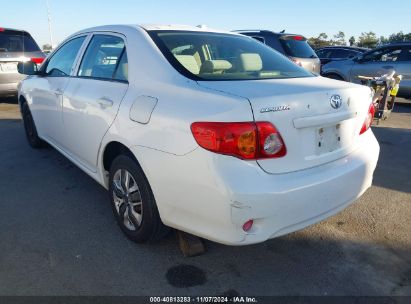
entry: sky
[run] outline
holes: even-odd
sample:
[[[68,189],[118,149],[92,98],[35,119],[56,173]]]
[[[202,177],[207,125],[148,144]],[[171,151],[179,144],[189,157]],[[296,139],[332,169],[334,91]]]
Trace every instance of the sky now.
[[[347,39],[352,35],[357,37],[363,32],[373,31],[379,36],[401,31],[405,33],[411,32],[411,0],[398,0],[394,1],[380,0],[261,0],[168,0],[49,0],[52,23],[52,29],[54,44],[61,42],[68,36],[79,30],[94,26],[108,24],[180,24],[195,25],[204,24],[211,28],[216,28],[225,30],[244,29],[268,29],[278,31],[285,30],[290,33],[302,34],[308,37],[316,36],[323,31],[330,36],[341,30],[346,33]],[[0,22],[0,27],[24,29],[30,32],[40,46],[50,42],[46,0],[0,0],[1,13]]]

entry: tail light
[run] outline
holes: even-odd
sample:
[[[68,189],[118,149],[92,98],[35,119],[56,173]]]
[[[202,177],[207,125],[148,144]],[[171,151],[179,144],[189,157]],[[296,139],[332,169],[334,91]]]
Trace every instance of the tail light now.
[[[42,64],[44,60],[44,58],[32,58],[30,59],[33,63],[38,64]]]
[[[373,120],[375,113],[375,107],[373,103],[372,102],[369,108],[367,116],[365,121],[360,132],[360,135],[364,133],[370,128],[373,121]]]
[[[247,160],[269,158],[278,158],[286,155],[286,147],[279,132],[271,123],[267,122],[196,122],[191,125],[191,130],[195,139],[200,146],[207,150],[220,154],[230,155]]]

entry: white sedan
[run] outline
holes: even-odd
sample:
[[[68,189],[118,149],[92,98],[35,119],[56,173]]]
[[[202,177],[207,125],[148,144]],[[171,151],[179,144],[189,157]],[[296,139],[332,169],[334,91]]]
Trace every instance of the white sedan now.
[[[38,71],[32,62],[19,63],[19,72],[31,75],[19,85],[19,99],[28,141],[32,147],[38,148],[47,142],[108,190],[115,216],[123,232],[133,241],[143,242],[159,239],[171,227],[224,244],[241,245],[256,243],[304,228],[339,212],[361,196],[371,185],[379,154],[379,145],[370,127],[374,112],[369,88],[316,76],[304,70],[279,53],[249,37],[227,32],[184,26],[130,26],[121,25],[91,28],[72,35],[49,56]]]

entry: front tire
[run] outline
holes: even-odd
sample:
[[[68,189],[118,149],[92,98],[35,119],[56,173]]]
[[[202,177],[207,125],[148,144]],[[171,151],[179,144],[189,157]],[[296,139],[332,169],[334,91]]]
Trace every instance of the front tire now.
[[[121,229],[130,240],[139,243],[144,243],[161,239],[168,232],[168,228],[162,223],[151,188],[142,170],[136,161],[125,155],[119,155],[113,162],[110,169],[109,178],[109,193],[114,215]]]
[[[24,102],[22,105],[22,115],[25,131],[26,136],[30,146],[35,149],[39,149],[44,147],[46,142],[42,141],[38,135],[34,120],[33,119],[31,112],[27,103],[28,102]]]

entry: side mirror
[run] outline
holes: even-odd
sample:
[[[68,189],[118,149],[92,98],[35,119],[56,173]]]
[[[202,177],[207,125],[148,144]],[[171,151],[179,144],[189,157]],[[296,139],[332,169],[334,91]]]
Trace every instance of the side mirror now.
[[[37,64],[31,61],[26,61],[24,62],[19,62],[17,66],[18,71],[20,74],[27,75],[35,75],[38,73],[38,69]]]

